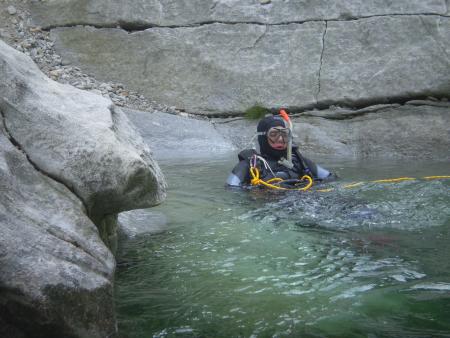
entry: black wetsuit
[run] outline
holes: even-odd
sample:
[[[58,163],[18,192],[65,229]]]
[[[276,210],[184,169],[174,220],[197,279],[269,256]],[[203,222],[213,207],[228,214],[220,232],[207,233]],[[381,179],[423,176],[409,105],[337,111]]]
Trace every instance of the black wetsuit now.
[[[298,179],[305,175],[309,176],[315,180],[322,180],[330,178],[333,176],[329,171],[317,165],[312,161],[301,155],[297,146],[292,146],[292,160],[293,168],[290,169],[279,163],[277,159],[272,158],[268,156],[261,156],[266,160],[271,169],[266,168],[262,160],[257,159],[256,166],[260,174],[259,178],[265,181],[272,178],[277,177],[284,179],[282,180]],[[250,172],[250,159],[255,155],[260,155],[253,149],[247,149],[240,152],[238,156],[240,162],[234,167],[227,180],[227,184],[231,186],[242,186],[249,185],[252,178]]]

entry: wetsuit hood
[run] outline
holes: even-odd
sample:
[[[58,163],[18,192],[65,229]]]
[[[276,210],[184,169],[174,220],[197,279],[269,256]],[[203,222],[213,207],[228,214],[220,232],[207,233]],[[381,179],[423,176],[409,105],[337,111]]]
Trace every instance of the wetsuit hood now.
[[[287,156],[287,149],[282,150],[278,150],[271,147],[268,141],[267,135],[258,135],[258,141],[261,155],[268,157],[272,159],[277,160]],[[270,128],[275,127],[285,127],[285,123],[283,119],[279,116],[268,116],[259,121],[257,128],[257,133],[266,133]]]

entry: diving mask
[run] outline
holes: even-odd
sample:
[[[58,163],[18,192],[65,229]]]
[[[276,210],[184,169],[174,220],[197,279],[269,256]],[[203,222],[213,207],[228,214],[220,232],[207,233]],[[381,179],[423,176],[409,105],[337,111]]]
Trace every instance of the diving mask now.
[[[291,134],[291,132],[289,128],[276,127],[273,127],[268,130],[268,131],[264,133],[270,141],[275,142],[279,141],[280,136],[286,143],[289,139]]]

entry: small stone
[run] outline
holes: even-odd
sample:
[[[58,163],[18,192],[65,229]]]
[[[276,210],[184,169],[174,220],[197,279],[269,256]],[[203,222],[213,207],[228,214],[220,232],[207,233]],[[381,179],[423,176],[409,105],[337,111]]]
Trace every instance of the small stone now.
[[[30,32],[34,33],[43,31],[42,30],[42,28],[38,26],[36,27],[32,27],[28,30],[30,30]]]
[[[98,95],[102,95],[102,92],[100,90],[96,89],[93,89],[89,90],[93,93],[94,93]]]
[[[10,35],[6,30],[0,29],[0,38],[9,39],[10,37]]]
[[[10,15],[14,15],[18,12],[17,11],[15,7],[11,5],[11,6],[8,7],[7,10]]]
[[[54,77],[59,77],[59,76],[61,72],[60,70],[56,69],[49,72],[50,77],[51,76]]]
[[[260,0],[260,4],[264,5],[272,3],[271,2],[271,0]]]

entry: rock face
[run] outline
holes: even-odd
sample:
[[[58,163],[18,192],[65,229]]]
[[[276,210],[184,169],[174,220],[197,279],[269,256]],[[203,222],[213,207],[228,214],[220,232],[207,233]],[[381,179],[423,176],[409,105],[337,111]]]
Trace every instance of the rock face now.
[[[331,111],[328,116],[314,116],[316,112],[311,112],[309,116],[300,117],[294,120],[295,125],[294,134],[298,135],[297,140],[304,150],[310,154],[329,155],[334,154],[338,156],[360,158],[411,158],[449,160],[450,151],[450,104],[431,106],[432,102],[423,102],[418,105],[412,102],[402,106],[390,105],[372,110],[364,110],[348,112]]]
[[[450,103],[421,101],[412,101],[404,105],[381,105],[359,110],[332,109],[321,111],[308,111],[297,117],[293,117],[295,142],[299,145],[302,152],[312,158],[335,156],[342,158],[411,158],[448,160],[450,155]],[[216,120],[215,123],[217,131],[232,141],[238,149],[249,148],[249,143],[256,130],[256,122],[251,122],[239,120],[232,121]]]
[[[392,100],[429,96],[448,97],[450,92],[450,45],[444,41],[450,41],[450,19],[438,16],[409,16],[405,17],[391,17],[371,18],[349,22],[329,22],[327,26],[320,76],[320,91],[318,95],[318,102],[328,103],[341,102],[351,106],[356,104],[365,105]]]
[[[312,22],[301,25],[293,24],[267,28],[267,26],[239,24],[235,25],[215,24],[192,28],[156,28],[133,34],[117,29],[69,28],[53,29],[52,34],[56,40],[57,49],[62,51],[63,58],[73,63],[80,64],[89,72],[97,73],[100,77],[107,75],[140,88],[148,95],[191,112],[201,111],[234,112],[244,109],[257,103],[267,106],[273,106],[279,103],[290,105],[296,102],[313,105],[318,88],[318,74],[325,24]],[[135,50],[140,46],[140,52],[129,54],[125,50]],[[286,41],[290,42],[292,49],[282,48]],[[121,44],[123,53],[117,50],[117,44]],[[299,61],[295,63],[288,61],[291,57]],[[110,67],[113,57],[115,66]],[[301,82],[297,77],[301,74]]]
[[[152,145],[154,156],[157,160],[176,159],[181,161],[187,158],[206,158],[217,157],[237,150],[230,139],[221,135],[209,121],[193,119],[185,117],[156,112],[152,113],[126,109],[124,111],[132,122],[134,123],[142,136],[147,143]]]
[[[123,113],[108,100],[91,93],[79,90],[70,86],[61,85],[47,78],[22,54],[17,52],[0,42],[0,55],[2,64],[0,90],[2,97],[0,104],[4,116],[6,129],[38,168],[74,191],[84,201],[90,216],[102,216],[136,208],[143,208],[159,203],[164,197],[164,181],[158,166],[150,157],[148,148],[141,139],[137,136]]]
[[[351,159],[368,158],[412,158],[448,160],[450,153],[450,103],[437,101],[410,101],[403,105],[397,104],[377,105],[362,109],[331,108],[326,110],[311,110],[293,116],[295,141],[300,147],[302,152],[312,158],[324,158],[335,157]],[[212,118],[212,124],[205,120],[198,120],[160,113],[151,113],[125,109],[125,113],[137,127],[147,143],[154,145],[154,155],[156,159],[181,161],[188,158],[234,157],[242,149],[254,147],[256,143],[255,135],[257,122],[241,118]]]
[[[165,195],[165,181],[157,164],[152,159],[148,148],[137,134],[123,113],[102,97],[51,81],[40,72],[30,59],[0,41],[0,246],[0,335],[10,337],[99,337],[114,336],[117,332],[114,311],[112,283],[115,263],[112,255],[103,242],[97,228],[110,223],[120,211],[153,206],[161,202]]]
[[[32,1],[32,10],[37,22],[44,28],[61,26],[88,25],[106,27],[115,27],[120,26],[132,28],[138,28],[158,26],[182,26],[200,24],[210,22],[278,24],[289,22],[299,22],[325,20],[342,20],[373,16],[404,14],[432,14],[445,15],[447,11],[446,0],[361,0],[330,2],[325,0],[307,1],[293,1],[273,0],[268,4],[263,3],[259,0],[139,0],[128,3],[123,1],[107,0],[72,0],[58,1]]]
[[[112,281],[115,263],[112,255],[100,239],[97,229],[87,216],[82,203],[63,185],[58,183],[37,171],[22,152],[15,148],[7,137],[2,124],[0,131],[0,281],[0,336],[5,337],[99,337],[114,336],[116,331],[115,322],[114,303],[112,297]]]
[[[116,1],[86,1],[80,6],[78,1],[55,1],[33,2],[32,9],[36,22],[45,27],[53,27],[52,36],[56,41],[56,48],[65,63],[77,65],[101,79],[120,81],[154,99],[187,111],[213,115],[241,112],[255,104],[271,107],[288,107],[303,110],[314,107],[323,108],[335,104],[357,107],[389,102],[400,102],[428,96],[447,97],[450,90],[450,48],[447,42],[450,38],[450,23],[446,1],[344,1],[331,5],[327,1],[309,2],[273,0],[267,5],[255,0],[237,1],[228,0],[178,1],[171,0],[126,2]],[[87,25],[92,27],[72,27],[78,24]]]

